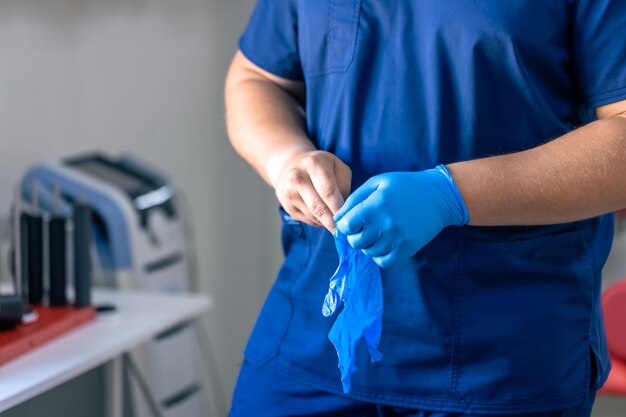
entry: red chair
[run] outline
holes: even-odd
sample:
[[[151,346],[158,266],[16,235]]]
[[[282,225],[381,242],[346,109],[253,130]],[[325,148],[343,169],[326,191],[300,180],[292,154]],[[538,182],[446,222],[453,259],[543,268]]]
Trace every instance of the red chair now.
[[[626,279],[624,279],[605,290],[602,296],[602,304],[608,344],[609,353],[611,358],[612,368],[607,380],[600,393],[603,394],[626,396]]]

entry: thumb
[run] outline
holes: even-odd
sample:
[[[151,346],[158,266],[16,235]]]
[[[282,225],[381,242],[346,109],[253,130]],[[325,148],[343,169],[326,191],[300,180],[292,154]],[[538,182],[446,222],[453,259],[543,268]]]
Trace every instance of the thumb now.
[[[363,185],[356,190],[348,197],[343,205],[340,209],[334,216],[334,220],[338,221],[348,212],[357,205],[369,197],[373,192],[377,190],[379,185],[377,180],[371,179],[366,181]]]

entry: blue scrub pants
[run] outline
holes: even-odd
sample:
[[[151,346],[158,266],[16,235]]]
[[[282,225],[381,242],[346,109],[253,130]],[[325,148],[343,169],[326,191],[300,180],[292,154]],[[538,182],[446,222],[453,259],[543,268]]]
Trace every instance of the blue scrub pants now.
[[[235,390],[229,417],[312,417],[316,416],[335,417],[384,417],[393,416],[416,417],[479,417],[479,415],[431,411],[404,408],[357,401],[340,395],[326,392],[285,377],[265,368],[244,361]],[[567,409],[538,413],[507,415],[507,417],[589,417],[595,397],[594,391],[583,404]],[[492,415],[480,417],[498,417]]]

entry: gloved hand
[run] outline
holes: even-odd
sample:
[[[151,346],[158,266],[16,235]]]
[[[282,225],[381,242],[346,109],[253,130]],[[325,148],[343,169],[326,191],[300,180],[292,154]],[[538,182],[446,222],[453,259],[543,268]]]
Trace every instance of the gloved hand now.
[[[361,249],[363,253],[369,256],[381,267],[393,266],[401,263],[409,258],[423,247],[442,231],[445,227],[454,225],[459,226],[467,224],[469,220],[467,209],[457,188],[445,166],[440,165],[433,169],[417,172],[395,172],[382,174],[371,178],[348,197],[345,203],[335,216],[337,229],[347,236],[349,244],[355,249]]]

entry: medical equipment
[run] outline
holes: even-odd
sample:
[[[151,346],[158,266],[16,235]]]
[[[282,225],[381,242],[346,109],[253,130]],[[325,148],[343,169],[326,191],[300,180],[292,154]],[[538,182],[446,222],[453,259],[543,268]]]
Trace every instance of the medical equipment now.
[[[94,279],[96,284],[111,287],[176,292],[187,292],[190,286],[182,221],[177,208],[174,189],[165,175],[138,159],[128,156],[113,158],[97,153],[60,159],[41,163],[29,169],[22,180],[22,196],[28,201],[32,184],[38,184],[39,207],[48,212],[56,212],[57,217],[73,218],[75,224],[87,221],[86,209],[94,213],[91,222],[92,237],[77,234],[76,225],[73,240],[90,243],[80,244],[83,251],[70,265],[77,285],[77,304],[89,302],[80,277],[89,271],[89,264],[84,264],[87,251],[94,253]],[[202,391],[196,366],[200,358],[196,348],[196,336],[188,323],[184,323],[164,332],[134,355],[145,376],[152,394],[161,406],[163,415],[169,417],[205,415],[201,395]],[[143,416],[146,409],[137,388],[133,383],[136,413]],[[60,194],[60,203],[54,194]]]
[[[32,305],[38,305],[42,304],[44,294],[43,281],[44,268],[43,251],[43,217],[37,206],[36,190],[35,184],[33,184],[33,199],[32,210],[22,213],[22,218],[25,219],[27,233],[25,237],[27,252],[22,255],[27,255],[28,268],[27,266],[27,282],[28,302]]]
[[[24,312],[24,302],[22,296],[12,295],[0,295],[0,331],[12,328],[21,323]]]
[[[92,272],[90,252],[92,214],[89,206],[80,202],[74,206],[73,211],[74,241],[74,279],[75,297],[74,304],[78,307],[83,307],[91,304],[91,294]]]
[[[54,216],[48,221],[49,263],[49,302],[50,306],[63,306],[67,304],[67,297],[66,293],[67,281],[67,222],[65,218]]]

